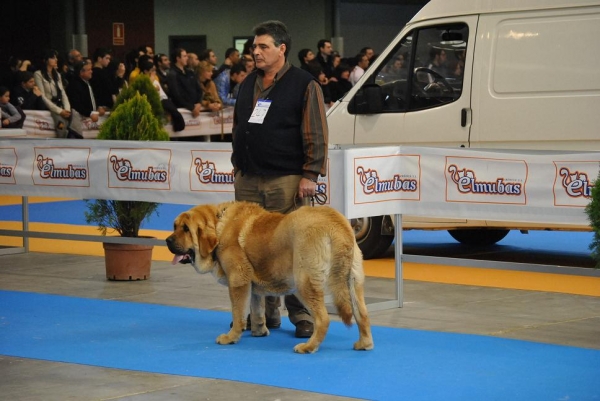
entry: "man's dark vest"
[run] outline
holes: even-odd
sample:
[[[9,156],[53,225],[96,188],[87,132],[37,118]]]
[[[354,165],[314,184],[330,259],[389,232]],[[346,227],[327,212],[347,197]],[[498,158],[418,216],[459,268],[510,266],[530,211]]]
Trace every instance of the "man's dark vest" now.
[[[298,68],[292,66],[274,85],[267,98],[272,102],[262,124],[248,122],[254,108],[254,87],[257,77],[257,72],[250,73],[241,84],[235,107],[236,119],[236,124],[233,146],[236,167],[244,173],[250,173],[260,175],[285,175],[302,174],[302,168],[305,161],[301,127],[307,86],[313,79],[312,75]]]

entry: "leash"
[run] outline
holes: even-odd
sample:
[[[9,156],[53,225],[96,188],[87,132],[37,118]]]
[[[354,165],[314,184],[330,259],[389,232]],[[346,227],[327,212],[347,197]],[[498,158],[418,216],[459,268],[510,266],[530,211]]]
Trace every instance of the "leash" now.
[[[315,202],[320,205],[324,205],[326,203],[327,199],[327,195],[323,192],[317,192],[314,196],[299,198],[296,193],[296,196],[294,200],[295,206],[296,209],[300,206],[296,203],[299,199],[301,202],[301,206],[315,206]]]

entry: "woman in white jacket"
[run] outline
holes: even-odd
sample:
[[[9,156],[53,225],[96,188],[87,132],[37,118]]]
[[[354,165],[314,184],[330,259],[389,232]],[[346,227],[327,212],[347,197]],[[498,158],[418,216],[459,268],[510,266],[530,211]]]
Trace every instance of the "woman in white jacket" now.
[[[49,110],[55,123],[55,127],[58,138],[73,137],[69,128],[71,116],[71,109],[69,100],[63,86],[61,76],[57,69],[58,65],[57,52],[53,50],[50,50],[45,53],[43,60],[44,66],[33,74],[36,85],[40,90],[42,94],[42,99]]]

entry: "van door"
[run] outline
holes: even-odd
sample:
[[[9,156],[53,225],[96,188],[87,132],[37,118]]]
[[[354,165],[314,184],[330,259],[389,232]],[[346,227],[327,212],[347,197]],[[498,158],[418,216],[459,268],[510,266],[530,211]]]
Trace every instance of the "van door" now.
[[[469,146],[471,77],[473,53],[478,16],[469,16],[416,24],[399,40],[395,46],[384,53],[384,60],[377,60],[375,66],[366,72],[367,77],[358,83],[362,86],[349,103],[348,112],[356,114],[355,127],[355,144],[397,144],[451,146]]]
[[[474,59],[474,81],[480,83],[473,91],[473,125],[471,135],[471,147],[496,148],[569,150],[600,150],[600,71],[598,59],[600,30],[600,7],[579,7],[571,9],[548,10],[514,13],[501,13],[482,16],[480,20],[477,53]]]

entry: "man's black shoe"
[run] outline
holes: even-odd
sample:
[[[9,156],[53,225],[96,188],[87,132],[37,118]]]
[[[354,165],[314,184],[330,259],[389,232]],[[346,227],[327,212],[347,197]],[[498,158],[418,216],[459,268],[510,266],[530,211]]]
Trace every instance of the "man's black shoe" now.
[[[296,323],[295,337],[298,338],[307,338],[312,336],[314,329],[314,324],[306,320],[302,320]]]

